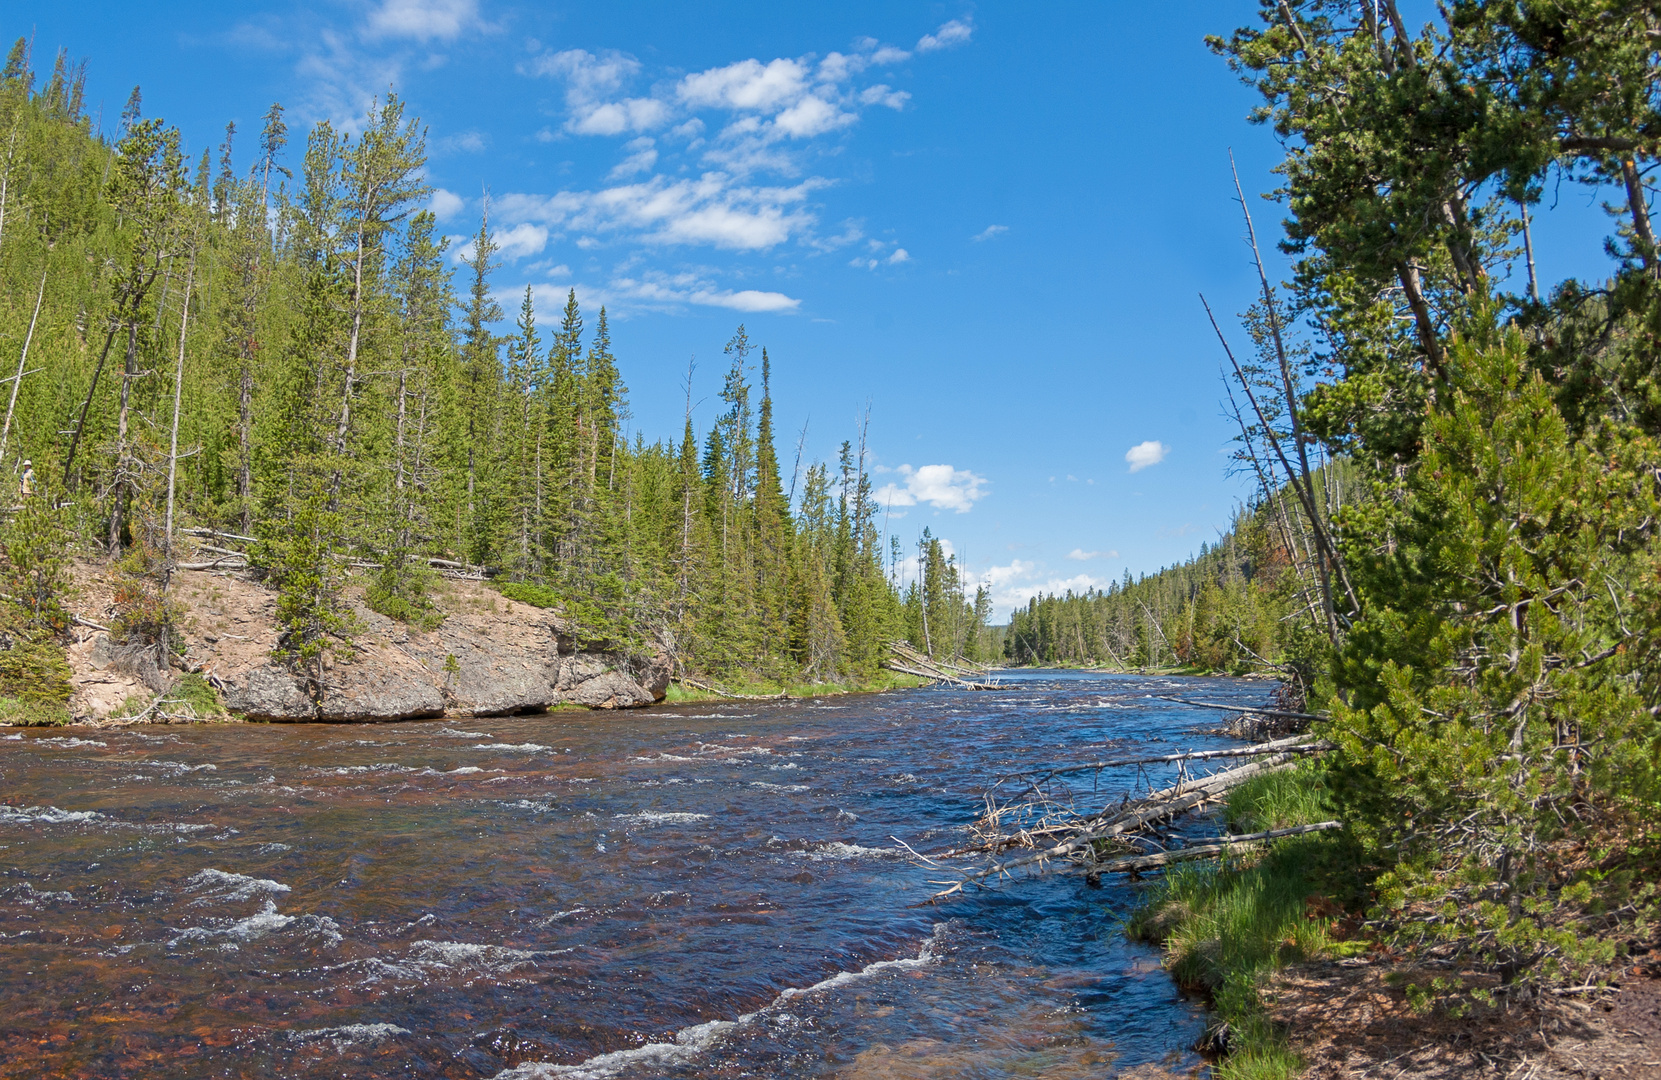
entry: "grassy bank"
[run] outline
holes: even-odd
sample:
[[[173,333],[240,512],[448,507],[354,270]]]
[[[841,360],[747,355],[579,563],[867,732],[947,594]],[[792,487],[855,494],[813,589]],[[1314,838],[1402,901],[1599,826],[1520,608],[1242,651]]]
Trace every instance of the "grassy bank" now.
[[[758,697],[777,697],[782,693],[791,698],[819,697],[915,688],[927,685],[928,680],[900,673],[884,671],[872,679],[854,682],[812,682],[724,681],[718,685],[733,695],[746,695]],[[730,696],[689,687],[674,680],[669,686],[663,702],[668,704],[690,702],[733,700]]]
[[[1352,953],[1360,946],[1343,940],[1334,925],[1344,909],[1358,905],[1355,851],[1343,833],[1320,833],[1282,840],[1267,848],[1218,862],[1181,865],[1168,873],[1126,925],[1130,937],[1164,946],[1168,970],[1181,986],[1208,995],[1216,1010],[1210,1043],[1226,1054],[1214,1070],[1219,1080],[1278,1080],[1298,1076],[1303,1064],[1268,1018],[1259,990],[1265,977],[1284,964]],[[1225,819],[1233,832],[1251,832],[1317,822],[1334,816],[1320,765],[1312,761],[1290,771],[1256,778],[1230,793]]]

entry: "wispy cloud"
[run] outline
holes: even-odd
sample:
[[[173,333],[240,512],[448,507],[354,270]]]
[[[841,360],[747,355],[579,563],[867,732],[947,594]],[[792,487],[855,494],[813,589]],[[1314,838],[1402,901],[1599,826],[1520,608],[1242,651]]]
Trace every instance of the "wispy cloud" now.
[[[994,224],[989,226],[981,232],[971,237],[971,241],[976,242],[982,242],[993,238],[1003,233],[1008,231],[1008,227],[1000,224]]]
[[[889,483],[874,493],[878,504],[894,507],[908,507],[924,503],[939,509],[947,509],[962,513],[971,509],[976,502],[988,493],[983,488],[989,481],[969,471],[957,469],[947,464],[926,465],[916,468],[904,463],[896,471],[903,480],[902,484]]]
[[[596,55],[580,48],[537,56],[524,67],[526,74],[564,79],[566,86],[566,102],[570,115],[564,127],[575,134],[609,136],[653,130],[664,125],[670,119],[670,109],[666,103],[651,97],[619,96],[620,91],[638,76],[641,64],[631,56],[611,49]]]
[[[1067,558],[1077,561],[1086,561],[1105,558],[1110,559],[1118,557],[1118,552],[1114,550],[1096,550],[1086,551],[1081,548],[1076,548],[1067,554]]]
[[[971,39],[973,29],[972,22],[967,19],[949,21],[941,25],[934,33],[925,35],[917,43],[916,50],[919,54],[947,49],[966,43]]]
[[[858,269],[876,270],[883,265],[896,265],[911,261],[911,256],[905,248],[894,246],[892,251],[888,250],[893,242],[873,238],[866,241],[867,248],[873,254],[856,256],[849,261],[849,265]]]
[[[366,36],[373,38],[401,38],[425,43],[435,41],[450,42],[467,30],[482,26],[476,0],[385,0],[371,10],[366,21]]]
[[[609,174],[609,179],[625,179],[643,172],[650,172],[655,165],[659,155],[652,138],[643,136],[626,144],[625,148],[631,151],[630,155],[614,167]]]
[[[1170,451],[1170,447],[1158,441],[1149,440],[1135,445],[1125,453],[1124,459],[1129,466],[1128,472],[1135,473],[1162,462]]]
[[[487,149],[490,141],[489,136],[476,130],[468,130],[438,138],[433,144],[433,148],[436,153],[480,153]]]
[[[739,251],[767,250],[810,228],[814,218],[802,205],[813,190],[825,182],[811,180],[788,187],[758,187],[739,184],[726,174],[711,171],[696,179],[669,179],[659,175],[646,181],[589,192],[561,192],[549,197],[515,192],[492,202],[504,222],[534,221],[545,226],[591,234],[614,234],[637,242],[654,245],[703,245]]]
[[[352,12],[349,17],[330,17],[324,9],[290,5],[278,13],[248,16],[224,35],[228,44],[291,57],[301,84],[290,121],[328,119],[341,131],[358,131],[373,100],[389,88],[404,86],[406,69],[433,70],[449,60],[443,49],[466,37],[494,33],[500,29],[481,18],[478,0],[380,0],[372,2],[327,7]],[[437,139],[434,149],[468,149],[469,132],[448,137],[455,145]]]
[[[622,52],[573,49],[537,56],[521,67],[526,74],[565,81],[567,114],[563,129],[572,134],[606,136],[647,133],[674,124],[678,133],[697,120],[698,130],[688,133],[689,149],[700,149],[705,163],[739,175],[755,171],[799,175],[803,163],[795,146],[856,125],[863,110],[873,107],[904,109],[911,95],[883,81],[860,85],[865,72],[911,58],[908,52],[866,37],[852,51],[771,59],[745,58],[640,88],[646,73],[639,59]],[[955,21],[924,37],[928,49],[944,48],[968,40],[968,24]],[[705,140],[699,114],[712,114],[714,134]]]
[[[1064,577],[1051,574],[1042,565],[1028,560],[1014,559],[1010,564],[990,567],[976,579],[990,590],[996,616],[1005,617],[1013,609],[1025,606],[1030,599],[1040,595],[1064,595],[1070,591],[1077,595],[1093,589],[1102,590],[1110,580],[1083,573]]]

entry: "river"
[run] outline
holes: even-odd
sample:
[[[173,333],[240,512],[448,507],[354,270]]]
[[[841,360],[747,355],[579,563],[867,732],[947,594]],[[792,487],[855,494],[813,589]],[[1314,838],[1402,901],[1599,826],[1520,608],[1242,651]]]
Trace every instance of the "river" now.
[[[917,906],[941,875],[896,856],[895,836],[925,852],[951,846],[978,810],[985,780],[1017,766],[1087,758],[1108,749],[1223,746],[1193,730],[1216,716],[1150,697],[1158,692],[1258,704],[1264,684],[1020,671],[1002,692],[911,691],[770,703],[665,706],[627,714],[578,713],[372,726],[200,726],[0,732],[0,1076],[612,1078],[617,1077],[1104,1077],[1150,1063],[1188,1071],[1205,1016],[1161,971],[1156,951],[1126,942],[1116,923],[1136,902],[1134,883],[1089,890],[1075,873],[1016,881],[939,906]]]

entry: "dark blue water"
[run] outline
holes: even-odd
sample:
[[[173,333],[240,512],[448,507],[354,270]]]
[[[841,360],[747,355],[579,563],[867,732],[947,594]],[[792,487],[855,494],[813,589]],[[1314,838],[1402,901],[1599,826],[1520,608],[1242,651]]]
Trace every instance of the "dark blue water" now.
[[[804,1077],[1102,1077],[1151,1061],[1186,1070],[1204,1018],[1161,973],[1155,952],[1126,942],[1116,923],[1135,904],[1134,884],[1089,889],[1075,873],[1019,880],[936,907],[920,906],[942,874],[902,858],[894,836],[925,852],[961,843],[989,778],[1017,767],[1098,756],[1103,750],[1220,745],[1192,731],[1216,716],[1148,697],[1170,691],[1249,704],[1266,697],[1262,684],[1051,673],[1019,673],[997,694],[931,690],[798,701],[359,727],[234,726],[8,733],[0,742],[0,1056],[6,1076]],[[1114,779],[1079,779],[1080,808],[1118,796]]]

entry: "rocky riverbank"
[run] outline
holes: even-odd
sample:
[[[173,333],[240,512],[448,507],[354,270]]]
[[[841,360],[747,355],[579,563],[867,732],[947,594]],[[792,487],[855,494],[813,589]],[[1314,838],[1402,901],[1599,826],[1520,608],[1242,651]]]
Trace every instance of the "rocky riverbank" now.
[[[185,672],[197,672],[220,693],[225,708],[234,716],[251,721],[376,722],[448,715],[489,716],[534,712],[570,705],[609,709],[643,706],[664,698],[671,670],[670,658],[579,641],[570,625],[554,612],[509,600],[479,581],[444,580],[436,597],[447,615],[440,627],[427,633],[388,619],[366,608],[357,589],[349,592],[358,626],[351,652],[343,651],[326,665],[322,701],[313,702],[300,680],[269,656],[276,644],[275,593],[238,574],[188,572],[175,579],[174,598],[185,607],[186,648],[167,671],[112,644],[108,632],[82,624],[69,651],[74,691],[68,709],[78,723],[105,723],[131,708],[130,702],[163,691]],[[108,625],[114,595],[99,566],[78,566],[75,609],[84,622]]]

